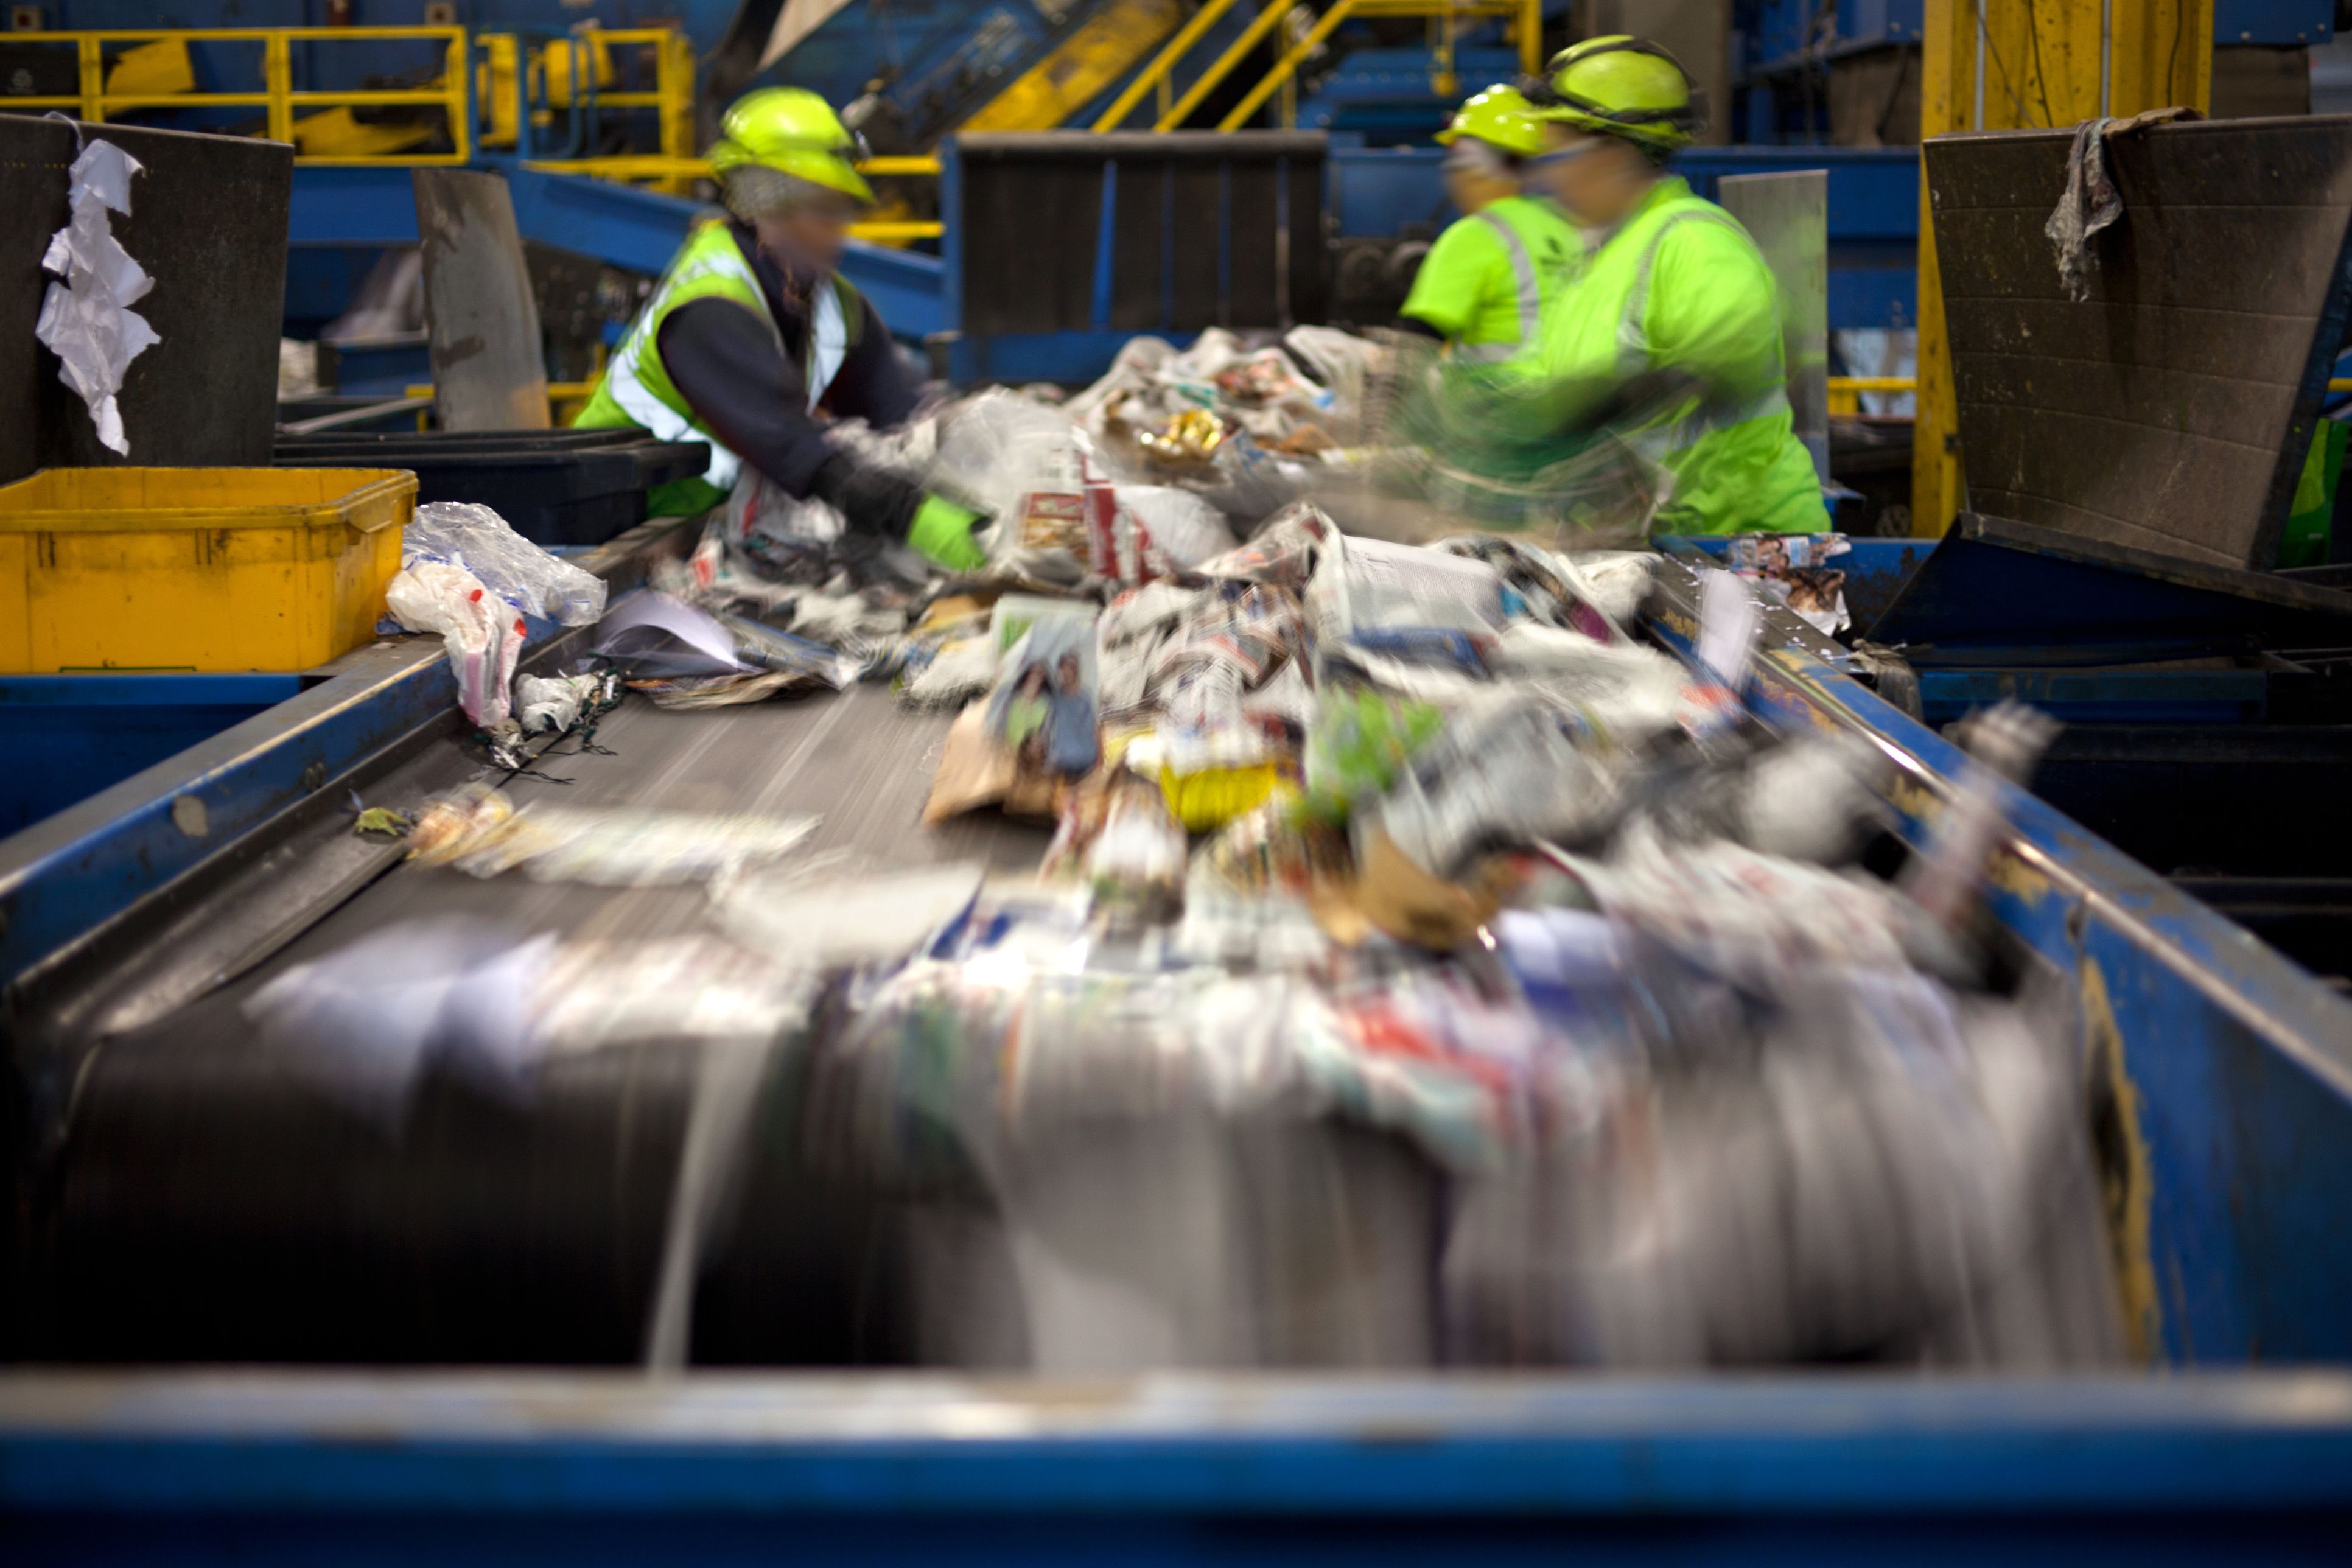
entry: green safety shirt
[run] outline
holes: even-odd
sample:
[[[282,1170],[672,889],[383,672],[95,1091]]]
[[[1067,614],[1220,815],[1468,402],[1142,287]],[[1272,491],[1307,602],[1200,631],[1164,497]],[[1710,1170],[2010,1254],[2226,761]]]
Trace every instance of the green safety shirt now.
[[[1661,179],[1616,231],[1573,263],[1548,305],[1537,372],[1551,382],[1623,380],[1663,367],[1691,372],[1714,389],[1706,401],[1694,398],[1628,436],[1633,445],[1672,474],[1672,490],[1654,526],[1658,533],[1814,532],[1829,527],[1820,480],[1810,454],[1794,435],[1785,388],[1784,353],[1777,280],[1752,239],[1728,213],[1694,195],[1681,177]]]
[[[721,298],[744,307],[762,323],[781,355],[784,341],[749,261],[727,223],[713,220],[691,233],[608,364],[604,379],[573,423],[576,427],[640,427],[665,440],[707,440],[713,455],[705,474],[656,488],[646,498],[650,515],[689,516],[718,505],[732,490],[741,468],[741,458],[720,443],[671,381],[661,362],[658,344],[661,323],[672,310],[696,299]],[[856,342],[865,315],[852,286],[835,276],[830,287],[814,289],[803,372],[813,411]]]
[[[1419,320],[1482,359],[1504,359],[1539,341],[1541,313],[1559,278],[1584,247],[1575,229],[1551,204],[1524,196],[1506,197],[1450,226],[1433,245],[1421,266],[1401,315]]]

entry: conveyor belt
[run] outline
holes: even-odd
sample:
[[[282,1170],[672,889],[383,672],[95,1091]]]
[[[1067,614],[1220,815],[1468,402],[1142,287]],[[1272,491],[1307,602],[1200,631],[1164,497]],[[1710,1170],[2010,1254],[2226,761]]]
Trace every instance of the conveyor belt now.
[[[77,1359],[611,1362],[638,1358],[698,1057],[677,1042],[653,1042],[550,1063],[527,1112],[431,1074],[401,1130],[394,1135],[323,1100],[247,1021],[240,1005],[273,974],[403,920],[461,914],[570,935],[647,937],[696,929],[704,896],[700,888],[604,889],[400,866],[365,888],[254,970],[101,1046],[83,1073],[41,1235],[52,1265],[28,1328],[36,1352]],[[667,712],[634,695],[597,731],[607,755],[564,743],[536,770],[573,782],[511,781],[517,801],[823,815],[807,851],[879,869],[962,858],[1033,868],[1045,839],[1038,828],[987,816],[926,831],[919,817],[949,718],[907,711],[877,687],[720,710]],[[741,1247],[721,1238],[698,1303],[698,1359],[852,1363],[905,1355],[899,1278],[907,1210],[798,1169],[793,1129],[798,1088],[785,1070],[768,1084]],[[469,742],[438,741],[369,792],[376,803],[407,806],[478,765]],[[311,861],[351,857],[355,842],[342,831],[294,847]],[[278,872],[289,896],[316,880],[297,862]]]

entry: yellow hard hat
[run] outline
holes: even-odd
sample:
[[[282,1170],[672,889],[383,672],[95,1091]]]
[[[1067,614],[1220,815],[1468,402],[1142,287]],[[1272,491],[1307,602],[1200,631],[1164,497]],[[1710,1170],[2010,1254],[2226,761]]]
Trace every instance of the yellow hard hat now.
[[[1467,100],[1435,140],[1441,144],[1450,145],[1462,137],[1469,137],[1519,157],[1535,156],[1544,150],[1543,128],[1527,98],[1515,87],[1499,84],[1486,88]]]
[[[1549,62],[1549,79],[1528,94],[1536,118],[1568,124],[1593,133],[1617,136],[1667,151],[1686,145],[1706,118],[1687,72],[1669,52],[1648,41],[1619,35],[1589,39],[1559,53]]]
[[[763,88],[734,102],[721,121],[722,139],[712,147],[708,157],[721,176],[731,169],[752,165],[772,169],[841,193],[866,205],[874,201],[872,191],[855,165],[867,154],[862,138],[845,127],[830,105],[815,92],[797,88]]]

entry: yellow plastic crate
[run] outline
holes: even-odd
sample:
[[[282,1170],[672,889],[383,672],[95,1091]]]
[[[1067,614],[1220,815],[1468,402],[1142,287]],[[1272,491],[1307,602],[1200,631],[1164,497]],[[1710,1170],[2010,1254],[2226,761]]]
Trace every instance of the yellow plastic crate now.
[[[45,673],[75,669],[297,670],[324,663],[369,640],[400,563],[402,533],[414,510],[417,481],[410,471],[381,469],[106,468],[52,469],[0,489],[0,673]]]

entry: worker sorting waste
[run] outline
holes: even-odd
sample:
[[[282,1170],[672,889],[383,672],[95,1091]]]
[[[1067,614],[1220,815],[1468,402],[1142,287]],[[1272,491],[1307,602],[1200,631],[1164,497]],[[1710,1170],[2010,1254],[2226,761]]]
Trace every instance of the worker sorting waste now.
[[[1672,475],[1671,492],[1655,516],[1657,532],[1814,532],[1828,527],[1818,472],[1791,426],[1778,292],[1772,271],[1740,224],[1664,167],[1705,120],[1687,72],[1666,50],[1639,38],[1614,35],[1580,43],[1553,58],[1549,78],[1528,87],[1533,114],[1546,124],[1547,149],[1529,161],[1531,175],[1584,232],[1591,247],[1549,303],[1538,372],[1550,386],[1615,386],[1609,405],[1634,447]]]
[[[731,219],[698,227],[671,263],[576,423],[585,426],[638,426],[666,438],[708,438],[713,453],[707,473],[664,488],[648,500],[657,514],[688,515],[709,510],[730,493],[746,462],[792,498],[819,497],[835,508],[852,531],[872,541],[904,543],[950,567],[976,565],[982,557],[971,539],[978,514],[874,468],[829,443],[816,410],[892,427],[911,413],[918,400],[878,310],[838,269],[852,217],[873,195],[856,167],[862,145],[823,99],[803,89],[761,89],[730,107],[710,157]]]
[[[1515,87],[1496,84],[1471,97],[1436,139],[1448,149],[1443,171],[1448,196],[1464,216],[1442,234],[1423,259],[1398,320],[1402,329],[1432,334],[1464,356],[1500,362],[1532,349],[1540,342],[1543,312],[1583,241],[1546,197],[1525,188],[1526,162],[1545,153],[1546,127]]]

